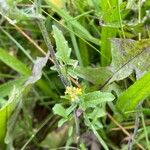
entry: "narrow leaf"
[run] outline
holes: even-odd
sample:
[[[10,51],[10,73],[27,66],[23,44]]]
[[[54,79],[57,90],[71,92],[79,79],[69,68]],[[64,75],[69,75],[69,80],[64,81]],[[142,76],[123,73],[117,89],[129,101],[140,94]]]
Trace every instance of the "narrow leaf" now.
[[[1,130],[0,135],[0,146],[3,147],[4,147],[4,140],[7,130],[7,122],[12,113],[20,99],[22,90],[17,90],[19,89],[14,88],[12,92],[8,101],[5,106],[3,106],[0,110],[0,132]]]
[[[102,26],[101,45],[101,62],[102,66],[106,66],[110,64],[111,60],[111,54],[110,47],[111,47],[109,39],[115,37],[117,33],[117,30],[119,29],[109,26],[110,27]],[[119,22],[118,10],[116,4],[117,6],[118,0],[114,0],[109,2],[104,1],[106,0],[101,0],[100,4],[102,13],[103,14],[103,18],[102,18],[104,22],[104,23],[109,24],[116,22]]]
[[[18,87],[22,86],[22,84],[26,81],[27,77],[21,77],[21,78],[9,81],[1,85],[0,86],[0,97],[4,97],[10,94],[11,89],[12,91],[13,86],[17,87],[15,88],[20,88]]]
[[[25,64],[24,64],[19,60],[15,57],[10,55],[6,50],[0,48],[0,61],[4,62],[6,64],[10,67],[18,72],[23,75],[28,75],[26,76],[30,75],[30,71]]]
[[[76,34],[82,38],[83,38],[94,43],[94,44],[99,45],[99,40],[90,35],[90,34],[86,28],[85,28],[76,20],[65,11],[66,10],[61,9],[54,4],[49,0],[45,0],[46,3],[50,5],[52,9],[60,15],[65,21],[71,25],[71,27],[73,27]]]
[[[139,102],[143,100],[148,96],[150,95],[150,72],[147,73],[141,78],[132,85],[125,91],[119,96],[116,106],[120,112],[124,113],[128,111],[132,111],[139,103]]]

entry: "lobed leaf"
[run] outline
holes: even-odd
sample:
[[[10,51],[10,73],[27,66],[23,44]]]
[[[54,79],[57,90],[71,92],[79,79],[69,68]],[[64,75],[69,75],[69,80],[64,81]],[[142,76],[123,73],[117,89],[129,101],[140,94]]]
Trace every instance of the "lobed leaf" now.
[[[68,44],[63,35],[61,31],[55,26],[53,26],[53,30],[55,41],[56,41],[57,49],[56,57],[60,60],[64,62],[66,64],[69,62],[71,53],[71,48],[68,47]]]

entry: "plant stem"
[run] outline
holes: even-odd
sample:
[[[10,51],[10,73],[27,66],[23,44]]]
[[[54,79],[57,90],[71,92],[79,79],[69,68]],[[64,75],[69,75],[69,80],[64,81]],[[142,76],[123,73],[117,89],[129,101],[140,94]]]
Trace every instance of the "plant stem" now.
[[[58,63],[57,59],[55,55],[55,52],[51,43],[51,41],[48,35],[48,33],[44,23],[42,19],[38,19],[37,22],[41,31],[45,42],[47,47],[50,52],[51,58],[52,58],[57,69],[57,71],[61,79],[61,80],[65,87],[70,86],[71,86],[71,82],[70,81],[67,77],[66,75],[65,77],[61,70],[59,62]],[[75,111],[74,109],[74,114],[75,122],[77,137],[77,142],[78,144],[79,134],[80,136],[79,127],[79,120],[76,115]],[[37,15],[41,14],[41,0],[36,0],[36,7]]]
[[[33,139],[42,128],[49,122],[52,117],[51,115],[49,116],[48,116],[38,129],[37,129],[35,133],[33,133],[29,139],[27,141],[22,147],[20,150],[25,150],[25,149],[27,146]]]
[[[131,134],[131,137],[128,143],[128,150],[132,150],[133,146],[133,139],[135,138],[138,131],[140,119],[139,118],[140,115],[139,112],[137,112],[135,118],[135,123],[134,127],[135,125],[134,131],[132,136]]]
[[[76,109],[74,109],[74,117],[76,129],[77,141],[77,145],[79,143],[80,133],[79,120],[79,119],[76,114]]]
[[[105,150],[109,150],[109,149],[105,142],[101,137],[97,131],[92,123],[91,123],[86,114],[84,114],[85,119],[88,123],[90,126],[89,127],[93,132],[101,144]]]
[[[147,131],[144,118],[143,112],[139,113],[141,114],[141,118],[142,122],[145,135],[146,145],[147,143],[147,149],[149,150],[150,148],[150,143]]]
[[[141,21],[141,0],[139,0],[138,5],[138,22],[140,25]],[[141,40],[141,33],[138,33],[138,39]]]
[[[70,86],[70,84],[69,79],[62,74],[61,69],[59,63],[56,58],[55,53],[55,52],[51,43],[51,41],[49,37],[48,33],[42,18],[40,19],[38,19],[37,22],[40,29],[42,33],[45,43],[47,47],[50,52],[51,58],[52,58],[57,69],[57,71],[61,79],[61,80],[65,87]],[[36,0],[36,9],[37,15],[41,14],[41,6],[40,8],[41,4],[41,0]]]

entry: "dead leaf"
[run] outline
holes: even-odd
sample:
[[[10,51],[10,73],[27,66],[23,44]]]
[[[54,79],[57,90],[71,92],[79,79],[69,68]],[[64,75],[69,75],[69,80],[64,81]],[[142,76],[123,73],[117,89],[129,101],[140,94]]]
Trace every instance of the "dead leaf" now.
[[[34,83],[41,78],[42,74],[42,70],[43,68],[46,64],[48,60],[50,53],[49,51],[48,51],[45,57],[38,57],[35,62],[33,67],[32,74],[28,79],[25,84],[25,86],[30,85],[28,84],[33,84]]]

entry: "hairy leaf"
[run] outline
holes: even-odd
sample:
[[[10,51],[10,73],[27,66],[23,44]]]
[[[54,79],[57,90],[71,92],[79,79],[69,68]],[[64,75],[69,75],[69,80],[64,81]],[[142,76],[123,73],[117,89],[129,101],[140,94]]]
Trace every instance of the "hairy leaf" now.
[[[109,83],[115,81],[115,80],[118,81],[123,79],[127,77],[134,71],[135,71],[137,79],[147,72],[150,68],[150,60],[149,62],[150,54],[150,40],[148,39],[143,40],[139,41],[135,41],[130,39],[113,39],[111,40],[112,48],[112,60],[111,67],[112,71],[114,74],[110,80]]]
[[[64,62],[66,64],[68,63],[70,59],[71,50],[72,49],[68,47],[68,44],[63,35],[61,31],[55,26],[53,26],[53,30],[55,41],[56,41],[57,49],[56,57],[60,60]]]
[[[114,100],[115,97],[110,93],[106,92],[95,91],[90,93],[85,94],[83,99],[84,99],[82,104],[81,102],[81,108],[82,106],[84,110],[85,109],[91,107],[95,108],[97,105],[102,104],[106,102]]]
[[[104,82],[105,82],[110,78],[112,74],[111,70],[107,67],[99,67],[95,68],[89,67],[78,67],[74,69],[74,74],[78,75],[77,76],[86,80],[93,83],[94,84],[104,84]]]

